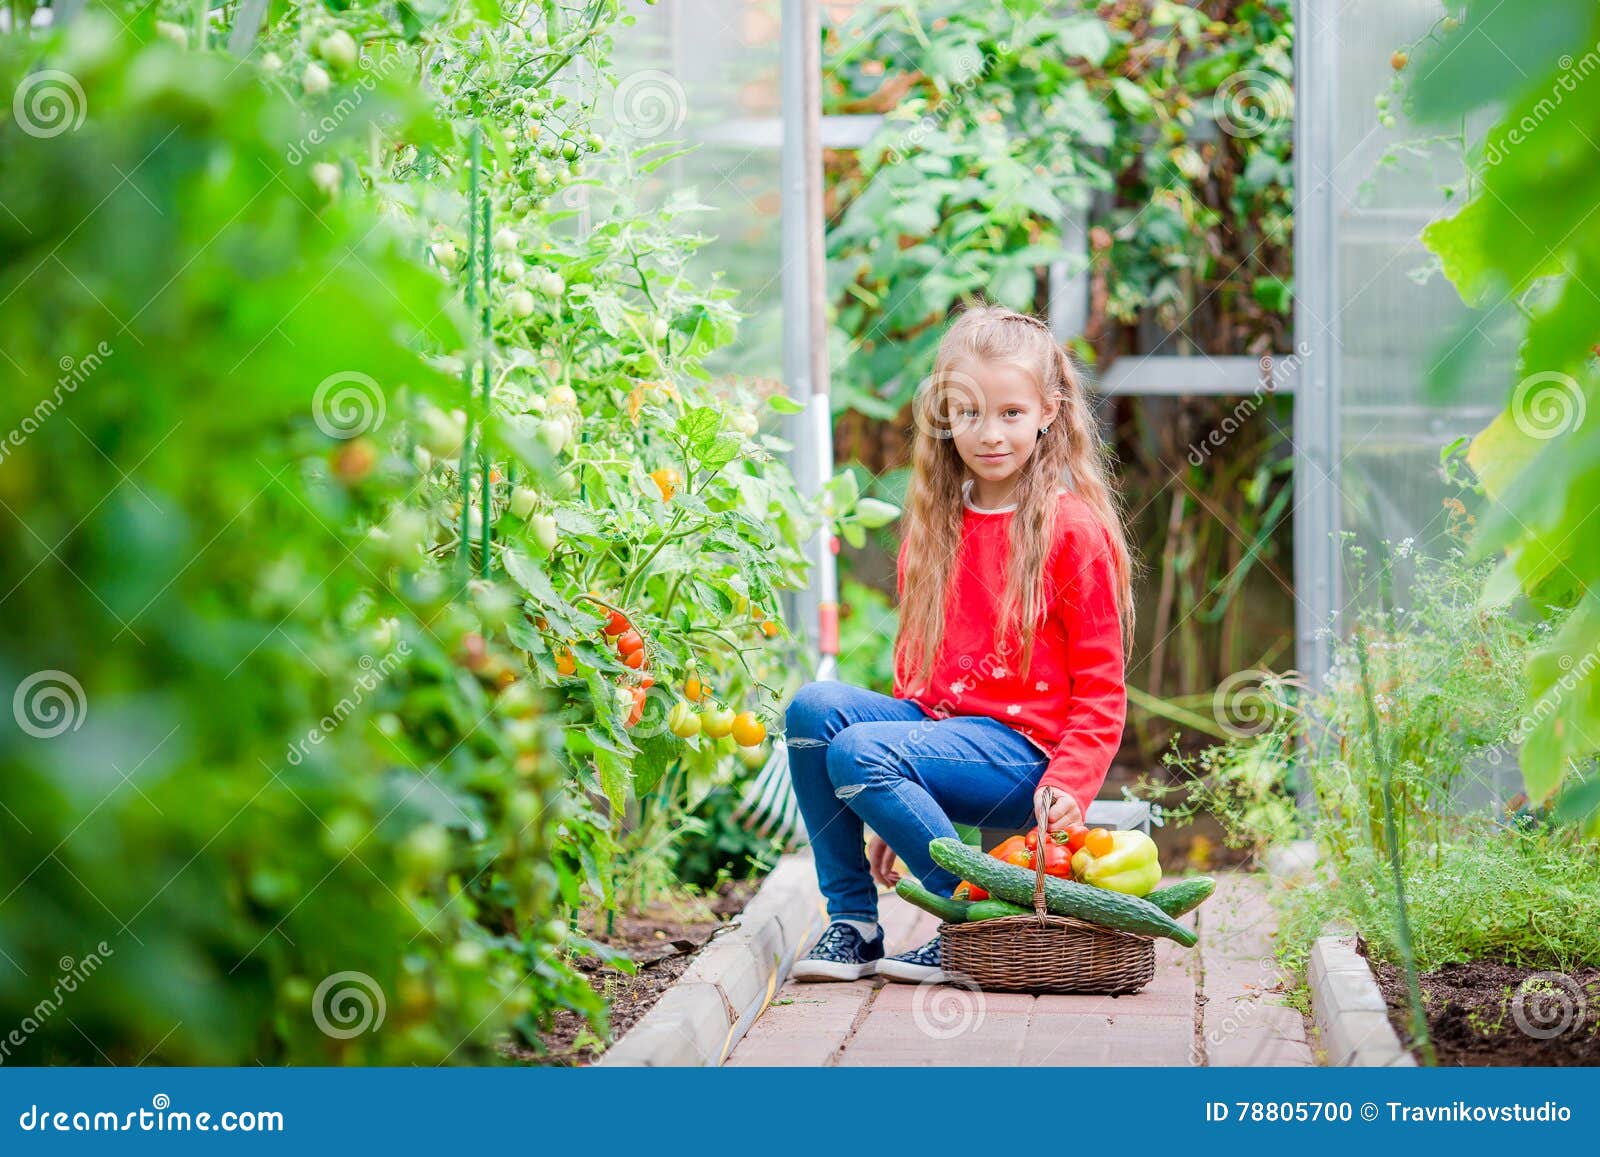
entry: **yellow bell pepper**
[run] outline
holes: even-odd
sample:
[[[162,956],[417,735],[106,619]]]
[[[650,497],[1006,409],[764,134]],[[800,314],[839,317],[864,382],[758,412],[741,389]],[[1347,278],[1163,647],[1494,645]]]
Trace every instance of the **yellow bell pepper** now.
[[[1120,893],[1142,897],[1156,889],[1160,882],[1162,873],[1155,844],[1149,836],[1139,831],[1112,831],[1113,849],[1106,854],[1096,857],[1085,848],[1077,852],[1072,859],[1073,874],[1082,882]]]

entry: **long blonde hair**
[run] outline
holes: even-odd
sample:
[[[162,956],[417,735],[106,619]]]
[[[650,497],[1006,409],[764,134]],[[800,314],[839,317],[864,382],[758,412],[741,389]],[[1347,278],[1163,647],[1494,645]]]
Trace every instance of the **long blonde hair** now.
[[[1132,637],[1132,564],[1118,500],[1110,484],[1106,450],[1092,416],[1077,368],[1041,320],[1000,307],[977,306],[965,310],[950,326],[939,344],[933,372],[913,402],[917,428],[905,523],[906,559],[899,631],[895,649],[897,674],[914,689],[925,685],[945,631],[945,609],[963,524],[963,486],[968,474],[954,444],[946,406],[952,398],[971,398],[974,388],[957,367],[974,362],[1009,362],[1033,374],[1047,403],[1053,399],[1059,407],[1022,470],[1015,493],[1016,509],[1010,522],[1007,574],[995,636],[997,654],[1009,654],[1009,640],[1022,637],[1021,671],[1031,662],[1036,630],[1044,611],[1043,571],[1054,540],[1058,490],[1064,482],[1088,505],[1104,528],[1112,546],[1116,579],[1116,599],[1125,639]]]

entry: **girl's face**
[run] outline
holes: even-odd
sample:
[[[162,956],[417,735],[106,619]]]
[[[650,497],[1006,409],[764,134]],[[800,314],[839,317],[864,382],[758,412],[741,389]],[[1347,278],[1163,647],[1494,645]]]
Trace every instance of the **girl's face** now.
[[[975,477],[974,487],[981,505],[1003,505],[1037,445],[1040,429],[1056,417],[1058,406],[1053,400],[1047,403],[1034,377],[1022,367],[1002,362],[980,362],[963,364],[953,375],[957,386],[950,391],[949,415],[954,443],[959,457]]]

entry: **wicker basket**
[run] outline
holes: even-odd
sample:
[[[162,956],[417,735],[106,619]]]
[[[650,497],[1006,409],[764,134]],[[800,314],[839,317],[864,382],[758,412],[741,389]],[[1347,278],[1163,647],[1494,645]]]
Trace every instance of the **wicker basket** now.
[[[1046,912],[1044,858],[1038,855],[1033,900],[1034,914],[990,919],[967,924],[940,924],[941,970],[985,990],[1066,994],[1126,994],[1136,992],[1152,979],[1154,972],[1154,942],[1152,937],[1103,927]],[[1040,841],[1047,838],[1048,791],[1036,810]]]

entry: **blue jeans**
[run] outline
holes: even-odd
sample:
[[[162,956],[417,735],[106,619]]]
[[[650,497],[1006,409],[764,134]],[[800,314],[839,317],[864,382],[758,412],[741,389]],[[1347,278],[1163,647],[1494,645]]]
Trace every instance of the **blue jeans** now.
[[[1018,732],[995,719],[974,715],[931,720],[915,704],[838,682],[824,681],[804,685],[786,710],[788,769],[814,854],[818,880],[831,919],[877,920],[878,892],[865,855],[863,825],[884,839],[928,890],[949,897],[960,879],[933,862],[927,850],[930,839],[956,836],[952,821],[969,825],[1022,829],[1033,822],[1033,794],[1048,762],[1046,756]]]

